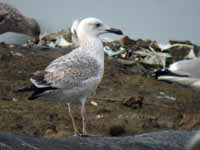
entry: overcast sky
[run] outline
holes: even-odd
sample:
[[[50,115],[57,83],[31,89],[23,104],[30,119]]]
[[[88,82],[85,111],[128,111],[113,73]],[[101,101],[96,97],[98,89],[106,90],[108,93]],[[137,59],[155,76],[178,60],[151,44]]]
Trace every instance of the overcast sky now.
[[[126,34],[130,35],[133,39],[142,38],[148,38],[159,41],[164,42],[168,41],[169,39],[184,40],[191,40],[192,42],[200,44],[200,0],[0,0],[0,1],[9,3],[13,5],[19,9],[27,15],[38,19],[42,27],[43,32],[54,32],[61,29],[69,27],[74,19],[79,18],[89,17],[90,16],[99,18],[108,24],[122,29]],[[0,38],[13,40],[13,35],[11,39],[9,35],[4,35]]]

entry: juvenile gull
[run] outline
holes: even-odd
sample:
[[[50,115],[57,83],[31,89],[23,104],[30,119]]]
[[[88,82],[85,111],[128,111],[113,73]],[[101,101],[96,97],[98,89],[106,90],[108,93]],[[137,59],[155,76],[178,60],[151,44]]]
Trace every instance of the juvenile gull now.
[[[85,119],[86,119],[85,112],[85,103],[87,99],[96,89],[98,85],[101,81],[103,76],[104,70],[104,56],[103,45],[99,35],[106,33],[122,34],[122,31],[110,27],[106,25],[100,20],[96,18],[87,18],[82,20],[81,20],[77,30],[77,34],[79,41],[79,48],[75,49],[70,53],[60,57],[55,60],[48,65],[44,71],[39,71],[35,72],[31,78],[32,86],[31,88],[25,88],[20,91],[31,90],[33,91],[33,93],[29,100],[32,100],[42,96],[44,100],[46,98],[55,101],[62,101],[67,103],[70,116],[73,124],[75,135],[80,135],[76,127],[74,119],[71,110],[70,103],[81,103],[82,131],[83,134],[87,134],[86,130]]]
[[[6,33],[7,32],[11,32],[23,34],[30,36],[34,38],[37,40],[39,39],[40,31],[40,27],[36,20],[32,18],[25,16],[17,9],[13,7],[8,4],[0,2],[0,34]]]

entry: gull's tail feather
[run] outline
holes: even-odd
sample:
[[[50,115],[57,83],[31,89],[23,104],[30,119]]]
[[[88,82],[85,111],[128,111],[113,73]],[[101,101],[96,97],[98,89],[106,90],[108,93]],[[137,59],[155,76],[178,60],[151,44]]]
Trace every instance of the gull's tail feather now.
[[[35,96],[35,91],[37,91],[37,87],[33,85],[30,86],[28,86],[20,88],[14,91],[14,92],[18,93],[19,92],[33,92],[33,93],[28,99],[28,100],[32,100],[38,97]]]
[[[17,89],[13,92],[17,92],[15,93],[19,92],[30,92],[35,90],[37,88],[33,85],[29,86],[28,86]]]
[[[32,95],[27,99],[29,100],[33,100],[39,97],[46,92],[48,92],[52,90],[56,90],[58,88],[51,87],[47,87],[39,88],[32,84],[31,86],[27,87],[20,88],[13,92],[17,92],[15,93],[20,92],[33,92]]]
[[[158,79],[165,76],[178,77],[189,77],[186,75],[182,75],[174,73],[167,69],[165,70],[159,70],[155,72],[155,75],[156,79],[160,80]]]
[[[47,92],[49,92],[53,90],[55,90],[58,88],[50,87],[39,88],[35,87],[35,89],[34,89],[32,94],[28,99],[28,100],[32,100],[36,99]]]

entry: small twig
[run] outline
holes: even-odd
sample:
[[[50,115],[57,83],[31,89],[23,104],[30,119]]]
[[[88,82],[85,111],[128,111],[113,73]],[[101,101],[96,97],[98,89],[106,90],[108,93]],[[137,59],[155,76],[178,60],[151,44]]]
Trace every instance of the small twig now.
[[[122,100],[123,99],[125,98],[119,99],[108,98],[104,98],[98,97],[100,98],[95,97],[91,97],[90,99],[97,100],[101,100],[111,102],[121,102]],[[178,109],[176,107],[172,107],[165,105],[161,105],[153,103],[147,103],[143,102],[143,105],[151,105],[164,108],[176,110]]]
[[[127,60],[119,58],[118,57],[117,62],[118,62],[125,65],[132,65],[136,64],[136,61],[134,60]]]
[[[153,103],[142,103],[145,105],[153,105],[159,107],[170,109],[177,110],[177,108],[176,107],[172,107],[165,105],[161,105]]]
[[[101,100],[111,102],[120,102],[122,100],[118,99],[108,98],[102,98],[92,97],[89,99],[97,100]]]

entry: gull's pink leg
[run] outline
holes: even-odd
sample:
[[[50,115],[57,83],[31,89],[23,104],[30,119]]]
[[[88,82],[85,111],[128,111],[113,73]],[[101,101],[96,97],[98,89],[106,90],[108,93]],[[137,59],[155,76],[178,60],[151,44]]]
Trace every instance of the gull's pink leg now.
[[[70,103],[67,103],[68,107],[69,114],[72,121],[74,132],[75,137],[76,136],[79,136],[80,134],[77,129],[76,126],[74,118],[72,114],[71,109]]]
[[[82,131],[83,135],[87,135],[86,126],[86,116],[85,103],[82,103],[81,109],[82,123]]]

